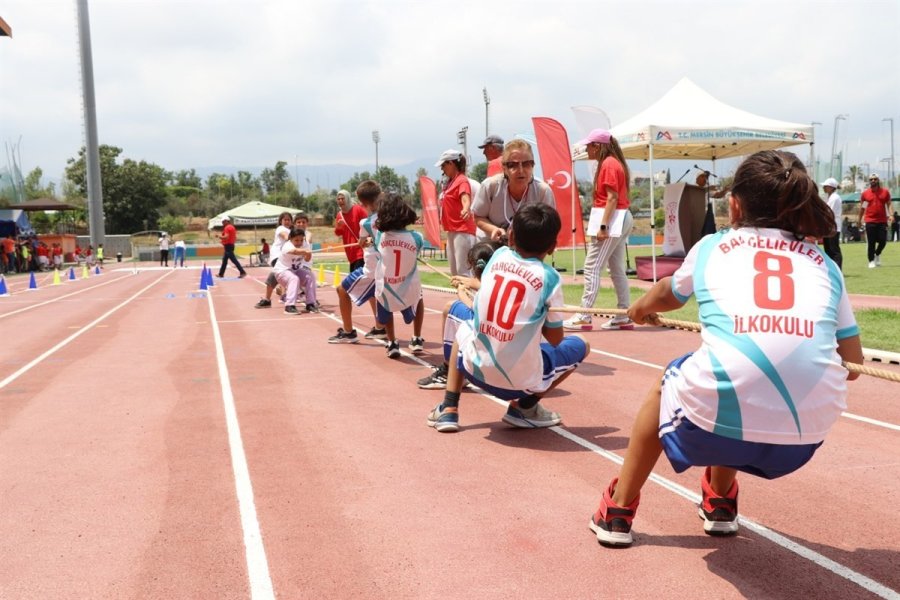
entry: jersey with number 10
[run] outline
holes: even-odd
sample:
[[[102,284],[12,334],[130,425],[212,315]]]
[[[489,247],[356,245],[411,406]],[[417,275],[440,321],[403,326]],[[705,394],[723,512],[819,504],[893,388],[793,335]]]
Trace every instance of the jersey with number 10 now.
[[[845,407],[847,373],[836,350],[836,340],[859,334],[839,268],[813,244],[795,240],[790,233],[774,229],[740,228],[708,236],[694,246],[672,279],[672,292],[683,302],[692,294],[697,296],[701,325],[702,347],[682,364],[679,376],[667,378],[664,385],[673,385],[687,417],[700,428],[729,438],[776,444],[808,444],[820,442]]]
[[[543,360],[540,347],[543,326],[562,327],[562,320],[557,314],[549,312],[548,308],[564,305],[559,273],[536,258],[523,258],[507,246],[494,252],[481,277],[481,287],[473,300],[474,318],[471,324],[465,323],[460,326],[457,338],[466,370],[481,381],[498,388],[536,392],[545,391],[552,381],[543,377]]]
[[[378,252],[378,260],[375,273],[375,295],[378,302],[390,312],[396,312],[417,304],[421,295],[421,286],[417,268],[417,257],[424,245],[422,235],[415,231],[396,230],[387,232],[375,231],[374,246]]]

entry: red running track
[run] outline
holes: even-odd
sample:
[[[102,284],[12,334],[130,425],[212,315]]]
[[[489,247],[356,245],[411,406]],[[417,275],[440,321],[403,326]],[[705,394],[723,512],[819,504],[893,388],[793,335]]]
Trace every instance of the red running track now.
[[[209,295],[197,293],[198,270],[118,272],[27,292],[16,281],[10,297],[0,298],[0,524],[0,596],[14,598],[267,598],[560,598],[674,597],[701,594],[717,598],[896,597],[900,588],[900,517],[894,509],[900,477],[900,413],[896,384],[865,376],[851,384],[850,407],[812,462],[798,473],[773,482],[742,476],[741,512],[745,522],[737,538],[721,539],[704,536],[696,511],[700,469],[677,475],[662,461],[644,492],[632,549],[611,550],[600,547],[586,526],[601,489],[616,472],[638,407],[663,363],[697,346],[696,333],[649,328],[588,334],[595,352],[545,403],[563,414],[563,426],[549,430],[519,431],[500,422],[504,406],[473,391],[462,394],[460,433],[442,435],[425,426],[425,417],[442,392],[418,390],[414,382],[429,370],[410,355],[390,362],[380,344],[331,345],[324,342],[336,329],[334,289],[320,288],[323,314],[294,316],[252,308],[262,290],[262,270],[243,280],[219,280]],[[440,309],[450,295],[427,291],[426,361],[440,362]],[[358,311],[357,328],[368,330],[372,315]]]

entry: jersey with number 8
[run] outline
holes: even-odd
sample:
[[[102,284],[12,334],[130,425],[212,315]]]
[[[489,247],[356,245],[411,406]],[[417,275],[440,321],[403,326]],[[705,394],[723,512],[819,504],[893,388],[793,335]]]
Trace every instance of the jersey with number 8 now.
[[[523,258],[508,246],[496,250],[482,273],[481,286],[474,299],[474,318],[472,322],[461,325],[457,337],[466,370],[482,382],[499,388],[532,392],[545,391],[551,381],[544,381],[542,357],[540,347],[543,326],[562,327],[562,322],[558,315],[548,311],[550,306],[563,306],[562,288],[558,273],[536,258]]]
[[[702,343],[700,349],[682,364],[679,377],[667,379],[665,385],[673,385],[687,417],[701,428],[730,438],[778,444],[807,444],[821,441],[846,405],[846,372],[836,351],[836,340],[859,334],[839,268],[813,244],[795,240],[789,233],[774,229],[741,228],[707,236],[692,249],[672,279],[672,292],[682,301],[695,294],[699,306]]]

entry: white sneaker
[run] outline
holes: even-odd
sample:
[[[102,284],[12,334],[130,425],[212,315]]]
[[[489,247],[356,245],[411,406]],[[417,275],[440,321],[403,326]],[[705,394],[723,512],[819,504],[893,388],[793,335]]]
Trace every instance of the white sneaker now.
[[[870,268],[871,269],[876,267],[876,265],[875,261],[870,261],[868,264],[868,268]]]
[[[613,318],[602,325],[601,324],[601,329],[606,330],[634,330],[634,323],[628,316],[620,316]]]
[[[529,409],[522,409],[513,403],[509,404],[507,412],[502,418],[503,421],[515,427],[524,428],[536,428],[551,427],[557,425],[561,422],[561,416],[557,413],[546,409],[539,403]]]
[[[572,318],[565,320],[563,324],[565,330],[576,331],[592,331],[592,321],[590,315],[575,314]]]
[[[876,255],[875,258],[875,266],[877,267],[881,266],[881,264],[880,255]]]

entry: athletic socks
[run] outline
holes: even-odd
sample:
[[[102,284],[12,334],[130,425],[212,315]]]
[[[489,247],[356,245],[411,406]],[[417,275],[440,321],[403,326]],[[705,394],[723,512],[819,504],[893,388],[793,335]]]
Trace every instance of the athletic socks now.
[[[461,394],[458,392],[454,392],[446,391],[442,405],[444,407],[458,407],[460,396]]]

